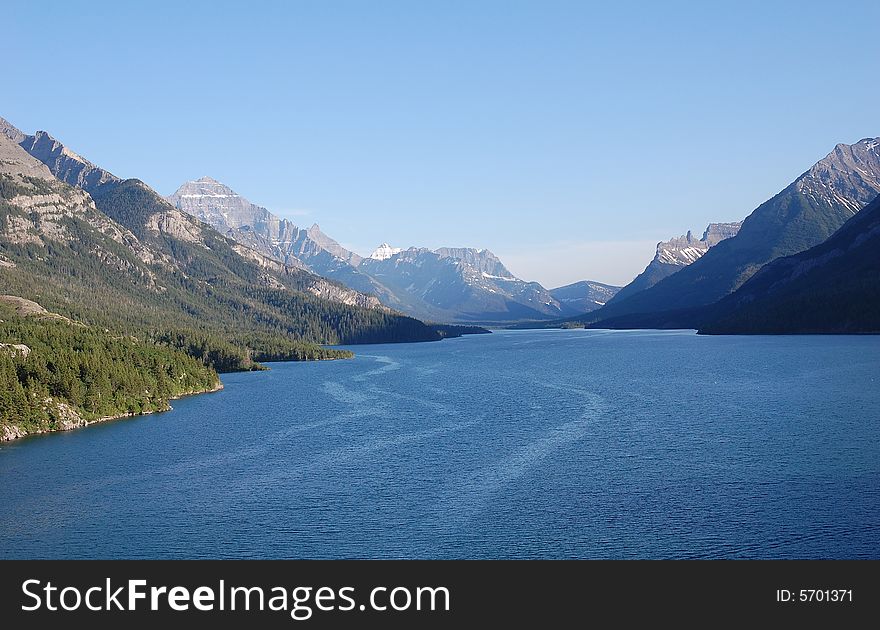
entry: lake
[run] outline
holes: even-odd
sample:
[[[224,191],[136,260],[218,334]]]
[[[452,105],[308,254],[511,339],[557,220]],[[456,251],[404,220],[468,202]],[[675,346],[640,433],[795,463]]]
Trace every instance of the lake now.
[[[0,446],[0,558],[880,558],[880,336],[706,337],[687,331],[501,331],[432,343],[351,347],[358,355],[351,361],[271,364],[272,371],[223,375],[224,391],[175,401],[171,412],[105,423],[70,432],[29,438]]]

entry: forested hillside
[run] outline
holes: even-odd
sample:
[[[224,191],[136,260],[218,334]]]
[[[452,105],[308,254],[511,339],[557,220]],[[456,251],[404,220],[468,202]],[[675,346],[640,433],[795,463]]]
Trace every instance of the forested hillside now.
[[[45,313],[35,304],[0,295],[0,441],[32,433],[69,429],[103,418],[165,410],[171,398],[212,390],[220,387],[217,373],[201,361],[169,346],[84,325],[50,313]],[[30,314],[16,314],[16,301],[28,305]]]

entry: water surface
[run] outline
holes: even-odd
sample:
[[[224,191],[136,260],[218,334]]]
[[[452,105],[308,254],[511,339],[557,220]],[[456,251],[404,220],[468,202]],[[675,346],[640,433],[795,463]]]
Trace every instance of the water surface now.
[[[704,337],[688,332],[504,331],[434,343],[352,347],[358,357],[351,361],[273,364],[270,372],[224,375],[224,391],[175,401],[173,412],[111,422],[67,433],[29,438],[0,446],[0,557],[195,558],[485,558],[547,557],[552,558],[833,558],[880,557],[880,337]]]

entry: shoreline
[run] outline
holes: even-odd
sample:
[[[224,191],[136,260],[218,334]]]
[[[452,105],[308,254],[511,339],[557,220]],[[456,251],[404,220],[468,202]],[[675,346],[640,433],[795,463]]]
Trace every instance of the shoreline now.
[[[0,430],[0,445],[29,437],[76,430],[96,424],[127,418],[150,415],[172,411],[171,401],[193,396],[218,392],[225,388],[219,376],[217,384],[211,388],[202,390],[186,392],[170,397],[166,403],[165,408],[135,413],[127,412],[102,417],[91,420],[82,420],[73,421],[56,428],[50,428],[31,431],[24,431],[19,427],[12,425],[3,426]],[[59,403],[67,408],[72,409],[65,403]]]

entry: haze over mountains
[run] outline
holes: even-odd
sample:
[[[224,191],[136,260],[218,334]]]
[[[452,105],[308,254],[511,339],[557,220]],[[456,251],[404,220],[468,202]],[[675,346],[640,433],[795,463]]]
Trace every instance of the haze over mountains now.
[[[563,302],[537,282],[526,282],[514,276],[494,254],[484,249],[462,248],[402,248],[383,243],[367,258],[348,250],[322,232],[317,224],[303,229],[240,196],[229,187],[208,176],[184,184],[167,198],[175,207],[207,223],[225,235],[287,265],[303,268],[362,292],[373,294],[386,306],[423,319],[441,322],[503,322],[550,319],[586,312],[603,304],[618,288],[603,284],[598,298],[594,301],[586,288],[576,300],[570,294]]]

